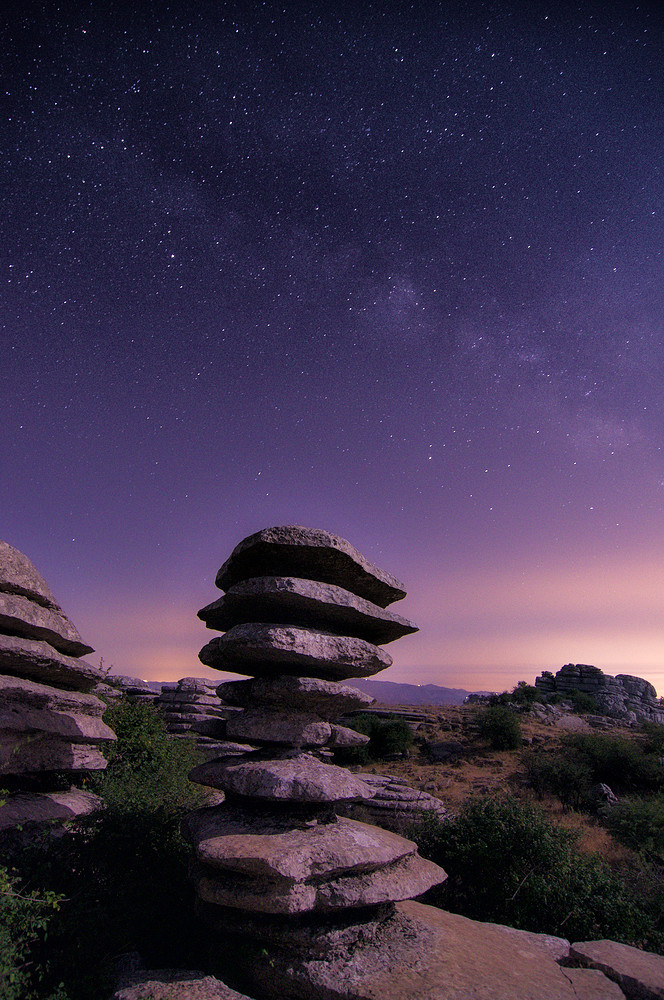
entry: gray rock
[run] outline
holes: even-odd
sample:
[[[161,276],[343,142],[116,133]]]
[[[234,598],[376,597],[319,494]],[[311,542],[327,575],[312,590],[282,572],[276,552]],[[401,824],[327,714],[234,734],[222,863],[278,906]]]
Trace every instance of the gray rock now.
[[[324,763],[311,755],[302,753],[285,759],[261,761],[243,760],[237,763],[229,763],[222,759],[206,762],[194,768],[189,776],[190,780],[240,796],[261,799],[307,803],[331,803],[339,801],[371,798],[375,794],[369,785],[344,768]]]
[[[272,678],[257,677],[248,680],[224,682],[216,688],[220,698],[232,705],[247,707],[257,704],[281,706],[287,706],[292,709],[311,711],[326,719],[334,719],[356,709],[364,708],[374,703],[374,699],[356,688],[317,678],[283,675]]]
[[[260,816],[244,814],[235,815],[216,809],[202,809],[188,817],[186,823],[187,837],[194,847],[198,861],[212,869],[246,875],[259,879],[283,880],[291,884],[334,878],[344,875],[359,875],[375,871],[416,853],[416,844],[385,830],[347,819],[292,829],[284,823],[264,823],[261,828]]]
[[[445,873],[436,864],[412,854],[376,870],[356,875],[344,875],[329,881],[291,882],[285,880],[249,879],[224,871],[223,879],[212,877],[201,867],[195,880],[197,892],[201,899],[214,904],[269,914],[299,914],[315,911],[320,913],[374,905],[406,899],[421,894],[445,879]]]
[[[315,632],[307,629],[258,623],[234,626],[223,636],[215,638],[202,649],[199,656],[203,663],[215,669],[256,676],[273,676],[277,674],[292,674],[334,680],[370,676],[390,666],[393,660],[384,650],[360,639]]]
[[[22,553],[5,542],[0,540],[0,592],[25,596],[48,608],[59,610],[59,607],[49,587],[28,558]]]
[[[64,654],[77,657],[93,652],[93,648],[83,642],[79,633],[65,614],[60,609],[48,608],[24,596],[0,592],[0,631],[7,634],[45,641]]]
[[[15,735],[7,735],[0,730],[0,774],[17,775],[47,771],[80,770],[101,770],[108,764],[96,745],[69,742],[49,734],[29,735],[23,739],[17,739]]]
[[[403,585],[396,578],[372,565],[347,541],[324,530],[295,526],[281,526],[265,529],[247,537],[236,546],[228,560],[221,567],[216,578],[216,586],[225,591],[235,584],[250,578],[275,575],[296,577],[330,583],[344,588],[382,607],[405,597]]]
[[[282,576],[251,578],[232,586],[223,597],[203,608],[198,615],[209,628],[225,631],[238,624],[256,622],[304,626],[344,635],[352,635],[377,644],[387,643],[417,631],[417,627],[407,620],[340,587],[316,581]]]
[[[115,991],[111,1000],[252,1000],[247,995],[238,993],[216,978],[195,970],[181,970],[166,969],[162,970],[144,970],[126,978],[130,981]]]
[[[365,745],[369,742],[369,737],[356,731],[336,724],[332,724],[330,738],[327,745],[333,748],[338,748],[357,747]]]
[[[330,724],[311,713],[274,709],[250,708],[229,719],[226,725],[226,735],[231,739],[255,742],[260,744],[269,743],[300,747],[305,746],[322,746],[330,739],[331,731]]]
[[[101,717],[106,709],[106,705],[93,695],[77,691],[69,691],[21,677],[0,675],[0,712],[4,718],[5,713],[20,712],[24,710],[43,710],[97,717]]]
[[[20,793],[9,797],[0,808],[0,831],[18,826],[22,827],[33,824],[64,822],[81,815],[87,815],[104,807],[103,800],[92,793],[72,788],[66,792],[34,793]]]
[[[606,940],[571,944],[570,956],[586,967],[599,970],[619,985],[629,1000],[662,1000],[664,996],[664,957],[623,944]]]
[[[83,691],[89,691],[98,683],[103,681],[105,675],[98,669],[83,661],[63,654],[44,641],[4,635],[0,634],[0,673],[21,677]]]

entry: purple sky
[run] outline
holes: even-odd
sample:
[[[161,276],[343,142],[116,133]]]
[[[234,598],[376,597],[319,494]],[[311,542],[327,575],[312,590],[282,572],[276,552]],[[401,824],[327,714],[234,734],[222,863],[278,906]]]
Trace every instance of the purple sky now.
[[[267,525],[297,523],[337,532],[406,584],[409,596],[396,608],[422,628],[389,648],[396,662],[383,679],[501,690],[571,660],[647,677],[664,695],[664,384],[664,20],[657,4],[413,3],[284,5],[180,2],[126,13],[126,4],[23,5],[3,23],[0,387],[0,536],[30,556],[85,637],[116,672],[156,679],[211,675],[196,658],[209,635],[195,612],[215,597],[214,573],[240,538]]]

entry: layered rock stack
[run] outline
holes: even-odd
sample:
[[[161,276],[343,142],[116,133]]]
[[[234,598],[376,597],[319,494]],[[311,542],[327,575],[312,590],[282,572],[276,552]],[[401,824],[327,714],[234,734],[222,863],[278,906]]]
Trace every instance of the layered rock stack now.
[[[352,801],[372,800],[377,789],[346,769],[327,762],[332,748],[363,739],[333,720],[373,700],[343,683],[347,678],[370,676],[391,665],[391,658],[380,646],[417,629],[385,607],[406,595],[400,582],[368,563],[348,542],[327,532],[292,526],[266,529],[242,541],[217,573],[216,584],[226,594],[199,613],[208,626],[226,633],[207,644],[200,653],[201,662],[216,669],[248,675],[250,679],[224,682],[217,690],[223,700],[246,710],[227,721],[227,735],[256,747],[241,757],[221,757],[194,768],[190,779],[225,792],[226,803],[190,815],[184,827],[196,853],[195,881],[202,912],[224,932],[223,938],[233,956],[260,985],[263,995],[280,995],[285,986],[295,995],[318,996],[297,963],[310,960],[312,947],[328,965],[341,940],[345,949],[375,936],[394,915],[394,902],[417,896],[446,878],[441,868],[419,857],[413,843],[391,832],[337,815],[334,808]]]
[[[217,684],[204,678],[187,677],[179,680],[173,687],[164,686],[154,704],[166,722],[167,731],[175,738],[195,740],[200,748],[208,752],[228,750],[225,739],[226,733],[226,718],[239,710],[224,705],[216,692]]]
[[[12,793],[0,810],[0,830],[35,821],[67,818],[95,808],[99,802],[95,796],[73,789],[64,792],[57,790],[56,773],[103,769],[107,765],[100,746],[116,737],[101,719],[106,704],[89,693],[103,678],[101,672],[79,658],[92,651],[56,602],[49,588],[28,558],[5,542],[0,542],[0,783]]]
[[[664,724],[664,704],[658,700],[655,688],[643,678],[624,674],[613,676],[606,674],[599,668],[591,665],[570,663],[562,667],[556,674],[546,671],[536,678],[535,685],[545,696],[554,693],[570,695],[577,691],[590,695],[595,699],[599,711],[626,724],[635,724],[642,721],[648,721]]]

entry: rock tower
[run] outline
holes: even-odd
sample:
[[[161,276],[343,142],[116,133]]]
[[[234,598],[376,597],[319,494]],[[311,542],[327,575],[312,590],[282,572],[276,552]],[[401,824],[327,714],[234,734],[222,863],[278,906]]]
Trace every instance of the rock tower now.
[[[12,793],[0,810],[0,830],[33,822],[64,819],[90,811],[98,805],[96,797],[78,790],[58,791],[54,774],[106,768],[106,761],[99,747],[116,736],[101,720],[106,704],[89,693],[103,677],[100,671],[79,658],[92,651],[56,602],[48,586],[27,557],[7,543],[0,541],[0,783]]]
[[[372,698],[343,683],[347,678],[370,676],[391,665],[391,657],[379,646],[417,630],[411,623],[385,608],[406,594],[400,582],[368,563],[348,542],[325,531],[288,526],[262,530],[241,542],[218,572],[215,584],[226,593],[198,614],[210,628],[226,632],[210,641],[199,654],[203,663],[216,669],[248,675],[249,679],[222,683],[217,692],[225,702],[245,709],[227,721],[227,736],[255,747],[242,756],[220,757],[194,768],[190,779],[225,792],[225,804],[191,813],[184,826],[196,856],[195,882],[202,912],[220,929],[231,954],[267,995],[279,995],[286,984],[295,995],[314,995],[297,970],[298,955],[306,962],[313,947],[328,963],[341,943],[345,949],[378,932],[393,913],[395,902],[415,897],[446,878],[441,868],[419,857],[413,843],[394,833],[335,814],[338,805],[374,798],[375,788],[347,770],[328,762],[333,747],[366,739],[334,722],[338,717],[372,702]]]

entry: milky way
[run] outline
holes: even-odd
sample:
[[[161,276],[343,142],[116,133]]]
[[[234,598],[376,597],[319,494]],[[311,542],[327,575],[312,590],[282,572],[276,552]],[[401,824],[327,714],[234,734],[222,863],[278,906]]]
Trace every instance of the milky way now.
[[[571,660],[646,676],[664,690],[663,543],[664,211],[664,21],[656,5],[469,3],[434,4],[169,4],[128,12],[125,5],[25,5],[3,23],[1,317],[0,537],[29,554],[92,646],[119,672],[161,678],[210,674],[195,659],[206,633],[194,613],[211,599],[215,571],[241,537],[268,524],[299,523],[335,531],[405,582],[410,595],[399,610],[419,623],[422,632],[395,645],[389,678],[479,688],[511,684]]]

